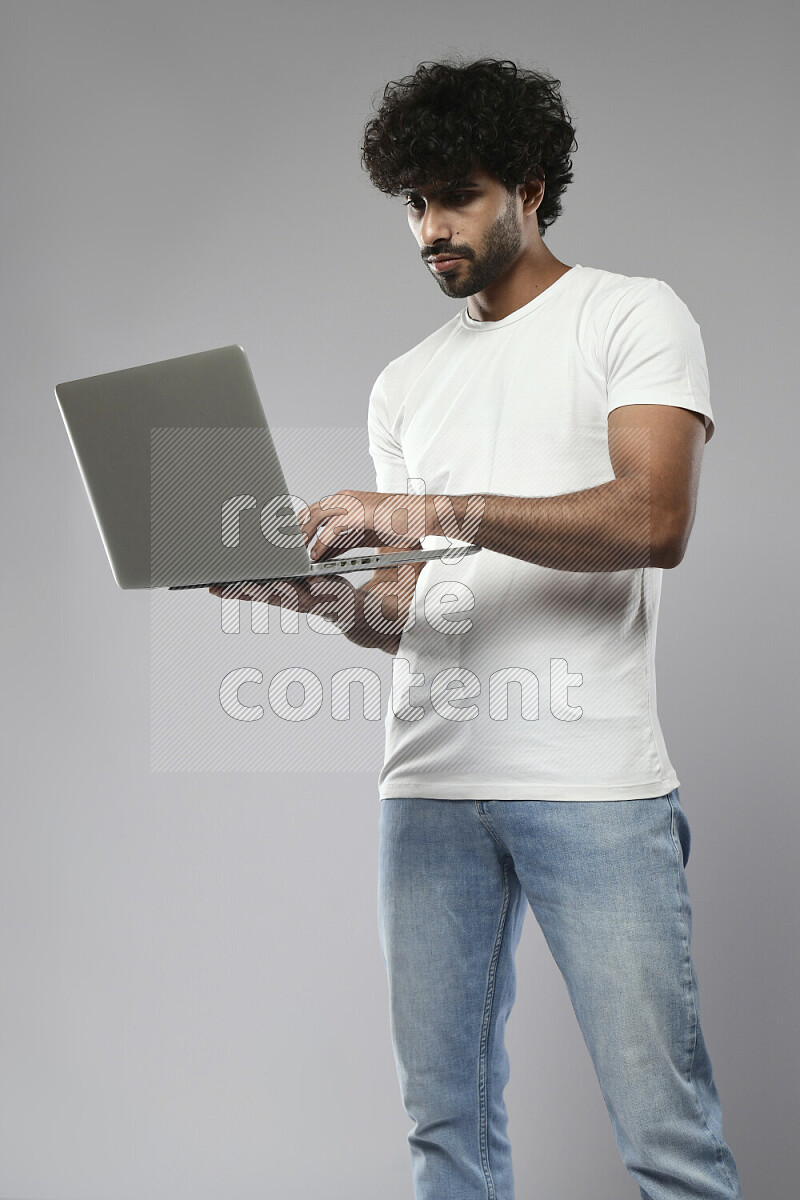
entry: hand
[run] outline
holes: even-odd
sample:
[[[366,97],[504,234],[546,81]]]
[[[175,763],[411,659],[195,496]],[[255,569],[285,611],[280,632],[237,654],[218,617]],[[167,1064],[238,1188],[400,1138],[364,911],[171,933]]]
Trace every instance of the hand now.
[[[290,579],[266,581],[246,581],[212,585],[208,588],[210,593],[221,598],[235,598],[240,600],[269,603],[281,607],[285,606],[303,613],[315,613],[333,622],[340,611],[348,611],[349,594],[354,590],[354,585],[342,575],[331,574],[325,576],[299,577]]]
[[[425,496],[349,490],[343,490],[326,497],[297,513],[306,547],[316,537],[316,541],[310,550],[311,557],[319,561],[354,547],[389,547],[400,550],[415,548],[425,533]],[[404,514],[394,519],[397,512]]]

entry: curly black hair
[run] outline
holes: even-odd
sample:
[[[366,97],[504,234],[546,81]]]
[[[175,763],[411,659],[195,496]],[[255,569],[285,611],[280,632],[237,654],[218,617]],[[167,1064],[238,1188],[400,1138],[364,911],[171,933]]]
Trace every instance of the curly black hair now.
[[[540,236],[561,214],[561,196],[573,177],[570,153],[577,148],[575,131],[559,90],[561,81],[544,72],[520,68],[513,61],[484,58],[467,63],[459,60],[419,64],[414,74],[386,84],[377,114],[366,124],[360,159],[374,186],[391,197],[399,194],[403,188],[419,187],[435,179],[449,183],[464,178],[476,164],[501,181],[510,193],[531,178],[545,179],[545,192],[537,213]]]

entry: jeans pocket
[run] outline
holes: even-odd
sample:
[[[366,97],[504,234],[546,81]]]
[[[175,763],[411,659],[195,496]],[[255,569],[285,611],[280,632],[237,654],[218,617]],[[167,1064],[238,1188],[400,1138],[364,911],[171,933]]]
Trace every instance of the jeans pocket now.
[[[677,842],[681,848],[684,869],[688,863],[691,845],[691,832],[688,819],[680,804],[678,788],[667,796],[672,810],[672,825],[673,839],[677,835]]]

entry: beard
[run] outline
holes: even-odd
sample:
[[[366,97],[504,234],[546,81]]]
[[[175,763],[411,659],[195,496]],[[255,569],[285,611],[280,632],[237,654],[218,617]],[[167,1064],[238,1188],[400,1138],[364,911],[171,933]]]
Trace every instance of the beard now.
[[[451,298],[463,298],[471,296],[483,290],[498,278],[517,258],[523,246],[522,231],[516,215],[516,193],[510,193],[505,208],[487,232],[481,252],[474,259],[464,258],[466,265],[461,267],[451,276],[435,276],[442,290]]]

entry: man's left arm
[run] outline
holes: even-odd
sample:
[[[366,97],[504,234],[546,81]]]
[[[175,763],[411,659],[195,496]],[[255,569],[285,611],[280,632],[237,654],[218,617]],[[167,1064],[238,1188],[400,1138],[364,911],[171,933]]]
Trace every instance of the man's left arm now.
[[[543,566],[577,572],[624,570],[644,566],[670,568],[677,566],[684,556],[694,519],[703,450],[706,438],[703,415],[694,411],[665,404],[628,404],[612,410],[608,416],[609,455],[616,479],[596,487],[562,495],[533,498],[487,494],[475,497],[432,495],[425,496],[426,533],[432,535],[454,537]]]

